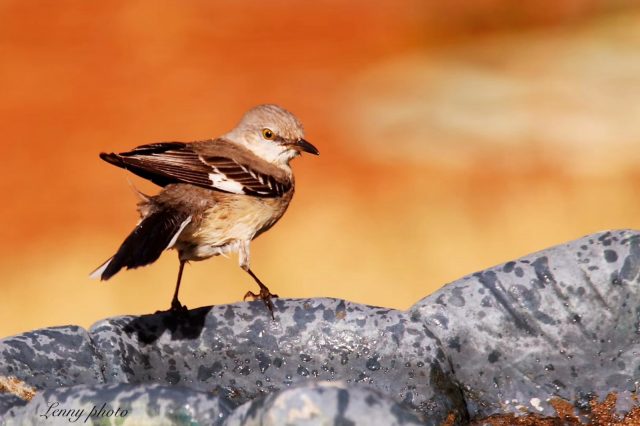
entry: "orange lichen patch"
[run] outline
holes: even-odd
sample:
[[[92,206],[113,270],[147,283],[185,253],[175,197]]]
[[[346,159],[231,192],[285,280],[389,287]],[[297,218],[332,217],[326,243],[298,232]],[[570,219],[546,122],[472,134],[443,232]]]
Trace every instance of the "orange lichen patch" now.
[[[616,404],[617,398],[616,393],[609,393],[602,403],[598,403],[595,399],[590,401],[591,410],[591,414],[593,418],[598,420],[602,424],[618,424],[620,418],[616,416],[613,412]]]
[[[593,425],[612,426],[618,426],[627,425],[636,426],[640,425],[640,407],[635,407],[628,413],[622,417],[615,414],[614,411],[617,400],[617,393],[609,393],[602,403],[598,403],[595,399],[590,402],[591,408],[591,420]]]
[[[473,421],[471,425],[481,425],[504,426],[508,425],[537,426],[578,425],[583,424],[575,414],[573,405],[567,401],[557,398],[549,401],[556,411],[558,417],[543,417],[537,414],[529,414],[517,417],[511,414],[505,415],[496,415]],[[598,403],[596,398],[590,402],[591,410],[590,414],[587,416],[589,420],[587,424],[599,426],[640,426],[640,407],[636,407],[624,416],[615,415],[614,410],[617,399],[617,393],[609,393],[602,403]]]
[[[565,400],[559,398],[555,398],[548,402],[555,409],[559,419],[570,424],[580,424],[579,419],[575,416],[574,407],[572,404]]]
[[[452,426],[458,424],[460,420],[458,416],[455,412],[450,412],[447,416],[445,420],[442,424],[442,426]]]
[[[0,376],[0,393],[10,393],[24,400],[29,401],[35,396],[36,390],[24,382],[12,376]]]
[[[479,425],[504,426],[512,425],[529,426],[559,426],[573,423],[564,423],[561,419],[554,417],[543,417],[536,414],[531,414],[524,416],[517,416],[510,414],[508,415],[496,415],[481,419],[471,422],[471,425],[481,426]]]

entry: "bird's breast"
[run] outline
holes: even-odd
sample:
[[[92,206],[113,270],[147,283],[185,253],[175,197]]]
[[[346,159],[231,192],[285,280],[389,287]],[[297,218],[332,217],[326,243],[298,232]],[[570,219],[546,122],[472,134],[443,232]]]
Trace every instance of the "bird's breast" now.
[[[213,205],[204,211],[199,221],[187,227],[179,239],[178,248],[189,246],[194,258],[206,258],[215,255],[237,250],[237,241],[249,241],[267,230],[279,220],[287,209],[294,191],[289,191],[285,196],[277,198],[261,198],[230,194],[221,198]]]

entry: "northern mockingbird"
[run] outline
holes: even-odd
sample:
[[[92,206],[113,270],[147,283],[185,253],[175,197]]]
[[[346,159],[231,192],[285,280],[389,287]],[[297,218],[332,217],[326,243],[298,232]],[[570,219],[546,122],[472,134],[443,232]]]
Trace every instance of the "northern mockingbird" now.
[[[318,149],[304,139],[302,124],[293,114],[276,105],[260,105],[248,111],[233,130],[216,139],[188,143],[168,142],[143,145],[125,153],[100,153],[101,159],[151,181],[164,188],[156,196],[149,196],[139,193],[141,200],[137,205],[141,220],[113,256],[92,273],[92,277],[107,280],[123,268],[131,269],[149,264],[157,260],[164,250],[174,248],[179,252],[179,271],[170,310],[179,311],[187,309],[179,302],[178,295],[185,262],[203,260],[217,255],[238,252],[239,264],[259,285],[259,293],[247,292],[245,296],[262,299],[273,317],[273,304],[270,298],[275,297],[250,269],[250,241],[273,226],[284,214],[293,196],[295,185],[289,162],[303,152],[319,155]]]

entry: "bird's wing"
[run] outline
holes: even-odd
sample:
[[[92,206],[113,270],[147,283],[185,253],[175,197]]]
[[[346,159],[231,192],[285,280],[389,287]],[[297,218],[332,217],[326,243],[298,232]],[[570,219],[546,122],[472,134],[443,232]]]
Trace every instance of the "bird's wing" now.
[[[246,155],[234,155],[234,149],[219,150],[211,149],[201,150],[198,146],[207,146],[178,142],[166,142],[140,146],[130,151],[117,154],[100,153],[100,157],[106,161],[162,186],[174,183],[184,183],[235,194],[243,194],[264,197],[278,197],[287,192],[292,186],[291,180],[267,172],[258,167],[248,165],[253,161],[247,161]]]

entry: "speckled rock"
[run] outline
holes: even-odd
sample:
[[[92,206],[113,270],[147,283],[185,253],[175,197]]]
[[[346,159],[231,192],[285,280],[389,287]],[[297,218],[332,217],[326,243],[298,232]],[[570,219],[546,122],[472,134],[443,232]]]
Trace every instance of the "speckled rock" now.
[[[610,231],[589,236],[459,279],[424,299],[405,312],[356,304],[337,299],[277,300],[275,322],[259,302],[200,308],[181,314],[162,313],[137,317],[125,316],[101,320],[87,332],[78,327],[60,327],[33,331],[0,341],[0,393],[0,418],[0,424],[35,424],[50,404],[56,402],[80,409],[106,402],[131,407],[125,424],[211,424],[223,422],[251,425],[293,418],[297,424],[331,423],[348,425],[352,421],[439,424],[445,421],[458,424],[495,414],[537,413],[546,416],[557,415],[551,403],[557,397],[576,407],[576,413],[587,419],[591,399],[601,400],[610,393],[617,393],[616,412],[625,413],[638,404],[634,394],[640,377],[640,291],[640,234],[633,231]],[[28,405],[24,400],[36,390],[36,396]],[[8,389],[15,385],[24,390]]]
[[[101,360],[94,347],[87,332],[82,328],[75,325],[65,327],[55,327],[28,332],[15,336],[0,340],[0,377],[15,377],[24,381],[36,389],[43,389],[80,384],[95,384],[104,383]]]
[[[329,424],[357,426],[388,426],[403,425],[407,426],[424,424],[416,415],[389,397],[369,385],[352,385],[339,381],[332,382],[319,382],[270,394],[246,403],[237,409],[225,420],[225,426],[274,426],[292,424],[308,426]]]
[[[15,410],[27,404],[28,402],[12,394],[4,393],[0,393],[0,424],[2,424],[3,416],[10,412],[11,410]]]
[[[482,417],[499,413],[520,414],[523,410],[553,416],[555,412],[548,401],[560,397],[586,412],[592,397],[602,399],[610,392],[628,393],[635,391],[640,375],[640,292],[638,286],[640,271],[640,234],[632,231],[613,231],[596,234],[467,276],[446,286],[410,309],[411,317],[422,322],[447,349],[447,357],[453,367],[455,381],[461,383],[470,417]],[[628,411],[628,405],[621,404],[619,408],[622,412]]]
[[[260,302],[202,308],[191,311],[182,318],[168,313],[137,317],[117,317],[100,322],[92,327],[91,334],[98,351],[104,355],[106,380],[110,382],[179,384],[222,395],[239,404],[262,395],[310,381],[342,380],[348,383],[370,384],[413,409],[439,421],[451,410],[462,410],[463,404],[460,391],[449,381],[450,371],[444,352],[437,342],[425,334],[422,324],[413,322],[402,312],[356,304],[334,299],[315,299],[311,300],[277,300],[276,321],[272,320]]]
[[[15,409],[5,419],[7,426],[16,425],[65,425],[76,423],[80,424],[123,425],[211,425],[220,424],[222,420],[227,417],[234,407],[223,399],[201,392],[178,386],[165,386],[153,384],[140,385],[117,384],[113,385],[76,386],[50,390],[39,393],[27,406]]]

